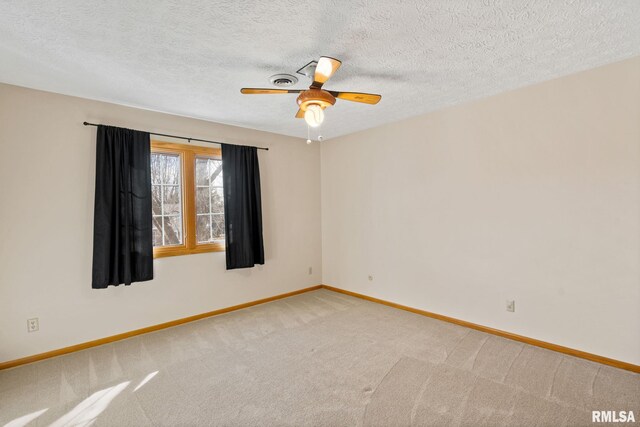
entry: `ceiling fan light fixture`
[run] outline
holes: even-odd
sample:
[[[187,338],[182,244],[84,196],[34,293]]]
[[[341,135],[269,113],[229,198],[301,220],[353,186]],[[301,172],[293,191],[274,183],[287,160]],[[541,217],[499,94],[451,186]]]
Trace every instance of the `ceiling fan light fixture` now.
[[[342,62],[337,59],[323,56],[317,61],[312,61],[296,72],[312,78],[312,82],[308,90],[290,89],[248,88],[241,88],[241,94],[284,94],[295,93],[299,94],[296,100],[299,108],[295,115],[296,119],[304,118],[308,126],[316,128],[324,122],[324,109],[334,105],[337,98],[349,101],[370,104],[376,104],[382,99],[380,95],[366,93],[330,91],[321,88],[341,66]],[[277,75],[272,77],[272,84],[283,86],[295,81],[296,77],[288,75]],[[308,134],[307,140],[311,141]]]
[[[322,123],[324,119],[324,112],[322,107],[318,104],[309,104],[306,108],[304,115],[305,120],[308,125],[314,128],[319,127]]]
[[[333,68],[332,63],[325,58],[321,58],[317,65],[315,70],[316,72],[321,74],[326,77],[330,77],[331,76],[333,72]]]

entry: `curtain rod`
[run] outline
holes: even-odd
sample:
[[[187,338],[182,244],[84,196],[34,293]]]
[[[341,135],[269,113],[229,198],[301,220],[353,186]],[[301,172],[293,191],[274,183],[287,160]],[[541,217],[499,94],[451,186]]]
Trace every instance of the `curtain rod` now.
[[[190,142],[195,141],[225,145],[231,145],[229,144],[216,141],[202,139],[186,137],[174,135],[151,132],[148,132],[153,135],[168,137],[187,140]],[[89,123],[85,121],[82,125],[89,126],[100,126],[100,124]],[[264,150],[268,151],[270,149],[267,147],[259,147],[249,146],[260,150]]]

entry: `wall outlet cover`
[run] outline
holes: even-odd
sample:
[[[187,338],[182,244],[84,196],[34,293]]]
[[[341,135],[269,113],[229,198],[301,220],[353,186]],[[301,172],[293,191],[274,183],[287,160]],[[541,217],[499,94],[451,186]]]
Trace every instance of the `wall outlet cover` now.
[[[39,330],[39,322],[38,318],[27,319],[28,332],[35,332]]]

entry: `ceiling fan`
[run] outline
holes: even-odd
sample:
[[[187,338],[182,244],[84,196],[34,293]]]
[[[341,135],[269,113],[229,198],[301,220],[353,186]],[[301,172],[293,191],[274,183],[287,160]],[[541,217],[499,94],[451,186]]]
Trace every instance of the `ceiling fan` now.
[[[241,94],[282,94],[295,93],[299,94],[297,101],[299,108],[295,118],[303,118],[312,127],[317,127],[324,121],[324,109],[335,104],[336,99],[343,99],[349,101],[371,104],[376,104],[381,100],[381,95],[365,93],[329,91],[321,88],[337,70],[341,65],[341,61],[330,57],[322,57],[318,61],[315,70],[312,85],[306,90],[297,90],[258,88],[241,88]]]

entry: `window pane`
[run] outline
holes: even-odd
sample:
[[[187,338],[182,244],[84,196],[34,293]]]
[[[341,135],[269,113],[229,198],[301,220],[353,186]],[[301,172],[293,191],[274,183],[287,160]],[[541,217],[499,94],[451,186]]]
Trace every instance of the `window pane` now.
[[[211,205],[211,213],[224,213],[224,205],[223,192],[222,188],[210,187]]]
[[[205,213],[209,214],[210,210],[210,204],[209,191],[208,187],[197,187],[196,190],[196,211],[198,214]]]
[[[223,214],[213,214],[211,217],[211,221],[212,233],[214,240],[220,240],[224,239],[225,235],[225,231],[224,216]]]
[[[158,184],[162,183],[162,174],[164,169],[165,161],[165,156],[161,154],[153,153],[151,155],[151,176],[153,184]]]
[[[168,185],[163,187],[164,192],[163,197],[163,215],[175,215],[181,213],[181,206],[180,187],[176,185]]]
[[[178,184],[180,176],[180,159],[179,155],[165,155],[165,162],[164,179],[163,184]]]
[[[208,159],[202,158],[196,158],[196,185],[209,185],[208,178]]]
[[[211,241],[210,226],[210,219],[208,214],[203,215],[197,215],[197,226],[196,228],[197,240],[198,243],[205,243]]]
[[[162,218],[160,217],[155,217],[154,215],[152,223],[152,232],[153,246],[162,246]]]
[[[210,175],[211,185],[222,187],[223,186],[222,179],[222,160],[214,160],[210,159],[209,161]]]
[[[161,193],[162,189],[161,185],[157,185],[153,184],[152,187],[152,209],[153,215],[162,215],[162,197]]]
[[[152,194],[153,229],[153,245],[156,247],[183,244],[182,197],[181,174],[181,158],[179,154],[152,153],[151,158]]]
[[[223,183],[222,178],[222,161],[218,159],[199,157],[196,160],[196,209],[198,215],[196,225],[197,243],[203,243],[212,242],[224,239],[224,201],[222,187]]]
[[[163,217],[164,223],[164,245],[177,245],[182,243],[182,218],[179,216],[172,216],[168,217]]]

